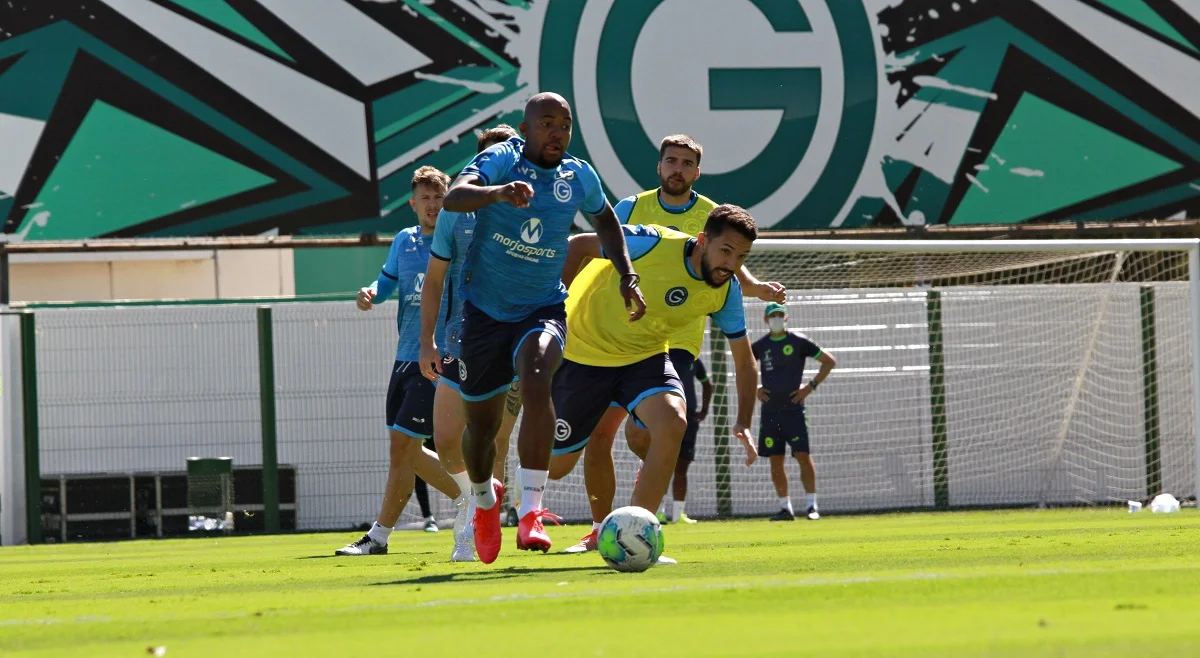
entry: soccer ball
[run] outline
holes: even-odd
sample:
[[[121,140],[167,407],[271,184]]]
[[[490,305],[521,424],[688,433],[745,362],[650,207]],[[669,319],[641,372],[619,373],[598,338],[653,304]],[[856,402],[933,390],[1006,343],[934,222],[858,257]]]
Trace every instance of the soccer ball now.
[[[632,506],[626,506],[613,511],[603,521],[598,533],[597,547],[600,555],[611,568],[625,572],[643,572],[656,564],[663,551],[665,545],[661,525],[655,514],[643,508]]]

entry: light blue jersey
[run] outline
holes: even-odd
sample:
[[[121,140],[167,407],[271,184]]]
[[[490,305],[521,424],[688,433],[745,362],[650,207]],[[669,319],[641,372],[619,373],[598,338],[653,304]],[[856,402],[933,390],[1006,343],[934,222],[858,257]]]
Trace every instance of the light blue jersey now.
[[[393,240],[388,257],[375,284],[377,291],[372,303],[379,304],[385,301],[398,289],[400,297],[397,318],[398,341],[396,361],[417,361],[419,357],[420,309],[421,294],[430,253],[428,242],[421,233],[418,225],[400,231]],[[439,319],[435,332],[436,340],[441,343],[445,328],[445,315]],[[443,295],[443,308],[447,304]]]
[[[568,295],[561,279],[571,227],[578,210],[593,216],[603,211],[607,203],[598,177],[589,163],[567,154],[559,165],[551,170],[538,167],[521,156],[525,140],[513,138],[481,152],[461,173],[477,175],[484,185],[504,185],[513,181],[525,181],[534,188],[529,207],[519,208],[507,203],[493,203],[476,211],[476,234],[467,255],[463,271],[464,298],[493,319],[503,322],[516,322],[524,319],[537,309],[562,302]]]
[[[459,213],[442,210],[439,215],[430,251],[432,257],[449,262],[443,300],[445,316],[445,340],[438,342],[444,354],[457,358],[461,355],[460,338],[463,320],[463,281],[462,272],[466,257],[475,233],[476,221],[474,213]]]

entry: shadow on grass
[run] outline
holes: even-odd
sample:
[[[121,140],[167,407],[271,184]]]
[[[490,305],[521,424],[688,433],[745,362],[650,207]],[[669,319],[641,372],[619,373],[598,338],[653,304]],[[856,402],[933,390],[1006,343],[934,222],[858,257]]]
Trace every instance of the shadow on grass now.
[[[434,574],[399,580],[385,582],[373,583],[374,586],[391,586],[436,584],[452,582],[479,582],[501,580],[529,575],[534,575],[560,573],[575,573],[582,574],[592,572],[615,572],[604,566],[579,566],[577,567],[554,567],[544,568],[510,567],[502,570],[478,571],[444,574]]]
[[[305,556],[298,556],[292,559],[302,560],[340,558],[351,560],[366,558],[387,558],[389,554],[385,554],[374,556],[343,556],[330,554],[311,555]],[[424,555],[440,555],[442,552],[429,551],[417,552],[405,551],[403,555],[421,556]],[[391,556],[401,555],[398,553],[394,553]]]

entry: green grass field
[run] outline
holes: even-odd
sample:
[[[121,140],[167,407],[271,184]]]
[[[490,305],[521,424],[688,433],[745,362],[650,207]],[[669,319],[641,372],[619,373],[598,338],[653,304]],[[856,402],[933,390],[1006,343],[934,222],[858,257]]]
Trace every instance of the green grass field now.
[[[510,528],[500,557],[494,565],[447,563],[451,534],[396,533],[388,556],[336,559],[331,552],[357,536],[332,534],[78,544],[0,549],[0,655],[137,656],[164,645],[168,656],[433,656],[776,655],[947,656],[1200,656],[1200,513],[1190,508],[1173,515],[1131,514],[1114,508],[829,517],[817,523],[715,522],[666,527],[667,553],[681,562],[635,575],[608,570],[597,555],[528,554],[514,550]],[[583,527],[553,528],[557,550],[574,542]]]

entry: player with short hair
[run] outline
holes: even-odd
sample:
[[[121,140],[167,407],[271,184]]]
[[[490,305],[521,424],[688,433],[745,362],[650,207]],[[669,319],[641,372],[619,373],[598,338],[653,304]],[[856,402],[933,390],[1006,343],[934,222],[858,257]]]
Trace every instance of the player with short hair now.
[[[561,362],[566,336],[565,287],[561,279],[571,226],[578,211],[591,215],[620,281],[611,294],[624,299],[625,321],[640,319],[646,308],[625,244],[624,235],[591,165],[566,153],[572,133],[572,113],[567,101],[555,93],[538,93],[527,101],[520,129],[525,139],[513,138],[485,150],[463,169],[444,199],[447,211],[476,213],[476,231],[463,268],[464,311],[459,371],[466,423],[462,449],[476,504],[473,523],[477,555],[485,564],[495,561],[501,545],[500,508],[504,487],[492,474],[495,452],[494,437],[503,417],[506,394],[515,376],[520,380],[524,413],[518,437],[522,490],[517,539],[517,549],[547,551],[552,544],[542,525],[542,518],[558,519],[540,507],[554,439],[555,416],[551,401],[551,382]],[[422,330],[421,364],[428,377],[442,368],[429,317]]]
[[[756,394],[762,405],[758,454],[770,457],[771,477],[778,496],[781,510],[771,517],[770,521],[791,521],[795,516],[788,490],[788,482],[785,467],[785,442],[791,446],[793,456],[800,465],[801,479],[807,494],[806,516],[810,520],[820,519],[817,502],[815,468],[810,452],[804,402],[826,378],[836,365],[836,359],[801,333],[787,330],[787,309],[783,304],[771,303],[766,306],[764,315],[770,331],[752,345],[754,357],[758,362],[763,381]],[[806,358],[816,358],[820,364],[819,372],[806,383],[802,382]]]
[[[336,555],[367,555],[386,554],[391,532],[413,491],[416,474],[460,505],[466,505],[466,498],[442,467],[436,455],[423,447],[423,442],[433,434],[434,385],[422,376],[418,358],[418,331],[420,324],[421,296],[429,253],[429,242],[434,232],[450,180],[446,174],[431,166],[422,166],[415,171],[411,183],[412,196],[409,201],[417,216],[418,225],[400,231],[393,239],[387,259],[376,281],[359,291],[355,304],[360,310],[369,311],[399,289],[401,294],[397,317],[398,344],[386,401],[386,421],[390,436],[390,463],[383,501],[377,519],[362,538],[336,551]],[[434,331],[444,329],[441,322]]]
[[[688,425],[682,441],[672,483],[672,506],[669,512],[662,509],[666,503],[665,498],[658,515],[661,522],[680,522],[693,525],[696,521],[685,514],[685,507],[688,484],[688,471],[695,458],[696,441],[700,424],[707,418],[714,390],[702,360],[697,357],[691,361],[691,367],[678,371],[684,391]],[[673,363],[683,362],[685,358],[675,354],[678,348],[671,348],[670,352]],[[696,398],[695,385],[698,381],[702,390],[700,401]]]
[[[665,226],[695,236],[702,232],[709,214],[718,204],[693,189],[699,177],[703,147],[697,140],[685,134],[672,134],[660,141],[660,157],[657,165],[660,187],[627,197],[618,203],[614,211],[623,224]],[[596,532],[601,522],[612,510],[612,502],[616,493],[616,477],[611,448],[623,422],[628,440],[646,442],[649,437],[634,422],[627,422],[628,413],[616,405],[601,420],[593,432],[584,456],[585,481],[593,518],[593,530],[566,552],[582,552],[596,549]],[[690,371],[692,361],[701,351],[706,324],[705,317],[698,317],[693,325],[683,328],[671,341],[670,355],[677,374]],[[746,294],[768,301],[782,301],[787,291],[782,284],[758,281],[743,264],[737,271],[738,280]],[[573,471],[581,453],[556,451],[551,467],[551,479],[560,479]]]
[[[565,362],[555,378],[554,405],[557,415],[555,452],[561,455],[584,450],[591,433],[614,401],[649,432],[649,441],[630,440],[630,447],[645,462],[634,488],[631,504],[651,511],[657,508],[665,493],[676,465],[687,424],[684,391],[667,349],[681,331],[710,316],[727,336],[735,365],[739,403],[735,434],[745,447],[749,466],[757,456],[748,427],[752,417],[758,376],[746,333],[741,288],[734,273],[742,266],[758,233],[753,217],[741,207],[726,204],[710,211],[702,232],[696,237],[666,227],[624,225],[630,252],[642,276],[648,316],[640,323],[628,323],[612,298],[618,274],[602,260],[592,260],[573,279],[567,301],[568,337]],[[598,259],[604,253],[595,235],[585,234],[574,236],[571,260],[564,270],[571,273],[584,258]]]
[[[444,339],[441,344],[443,354],[441,375],[434,374],[437,384],[434,402],[434,438],[441,463],[462,491],[470,491],[470,481],[462,456],[462,437],[465,429],[458,362],[461,352],[462,311],[463,307],[463,266],[475,235],[477,221],[474,213],[457,213],[442,209],[432,242],[425,278],[428,295],[422,294],[421,318],[424,330],[434,331],[438,321],[445,321]],[[519,385],[514,382],[509,389],[503,418],[495,438],[497,448],[492,475],[503,482],[510,435],[520,409]],[[476,560],[473,530],[470,522],[474,509],[469,503],[457,509],[451,562],[468,562]],[[478,133],[477,146],[479,152],[517,136],[517,130],[506,124],[501,124]],[[443,317],[443,297],[449,300]],[[445,289],[445,294],[439,295],[435,291]]]

